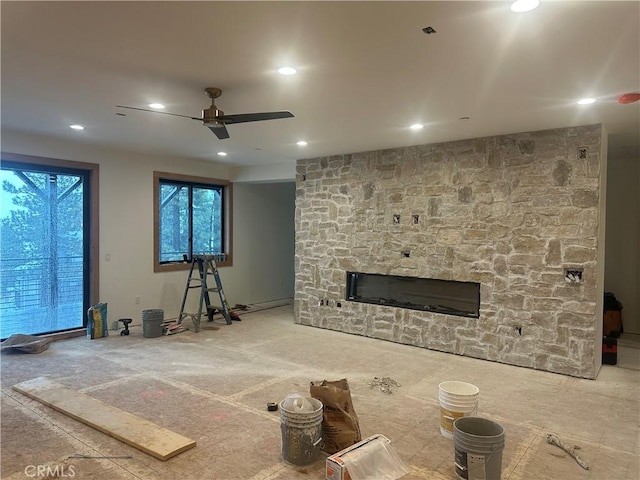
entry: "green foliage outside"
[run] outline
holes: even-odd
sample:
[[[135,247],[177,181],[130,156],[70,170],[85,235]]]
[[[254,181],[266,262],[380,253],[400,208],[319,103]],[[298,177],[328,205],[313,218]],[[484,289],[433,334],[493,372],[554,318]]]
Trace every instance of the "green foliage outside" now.
[[[184,184],[166,183],[160,183],[160,262],[182,261],[185,254],[190,259],[192,254],[213,254],[222,252],[222,187],[201,187]],[[191,227],[193,235],[190,240],[190,231]],[[190,192],[192,197],[190,202]]]

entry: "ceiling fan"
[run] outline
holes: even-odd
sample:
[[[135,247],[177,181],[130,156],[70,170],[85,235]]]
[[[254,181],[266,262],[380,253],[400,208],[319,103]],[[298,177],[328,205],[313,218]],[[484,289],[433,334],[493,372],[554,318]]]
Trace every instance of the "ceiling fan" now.
[[[229,134],[226,128],[226,124],[233,124],[285,118],[289,118],[294,116],[290,111],[282,111],[225,115],[223,111],[219,110],[215,104],[215,98],[218,98],[222,93],[221,89],[214,87],[209,87],[204,90],[210,98],[212,102],[210,107],[202,111],[202,117],[193,117],[171,113],[120,105],[116,105],[117,108],[121,108],[182,117],[200,121],[206,126],[220,139],[224,139],[229,138]]]

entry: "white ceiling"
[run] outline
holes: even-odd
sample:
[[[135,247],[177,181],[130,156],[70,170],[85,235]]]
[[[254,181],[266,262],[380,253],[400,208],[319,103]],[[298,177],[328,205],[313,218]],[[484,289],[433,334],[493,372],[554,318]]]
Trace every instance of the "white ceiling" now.
[[[609,133],[609,158],[640,157],[640,102],[621,106],[616,100],[620,94],[640,91],[640,2],[542,1],[540,7],[526,14],[511,13],[508,2],[212,2],[59,2],[1,1],[2,129],[27,132],[149,153],[201,159],[237,165],[263,165],[292,162],[296,159],[603,122]],[[231,139],[219,140],[198,121],[116,108],[117,103],[146,109],[149,102],[163,102],[168,112],[198,117],[209,104],[204,87],[221,87],[224,93],[215,103],[228,114],[290,109],[295,118],[227,126]],[[275,72],[282,64],[297,67],[298,75],[286,77]],[[575,104],[577,98],[592,96],[599,101],[586,107]],[[78,123],[87,127],[82,133],[71,130],[68,125]],[[409,130],[409,125],[420,121],[426,127],[419,131]],[[437,32],[427,36],[421,28],[431,25]],[[300,138],[309,142],[305,148],[295,145]],[[217,151],[229,152],[226,158],[217,157]]]

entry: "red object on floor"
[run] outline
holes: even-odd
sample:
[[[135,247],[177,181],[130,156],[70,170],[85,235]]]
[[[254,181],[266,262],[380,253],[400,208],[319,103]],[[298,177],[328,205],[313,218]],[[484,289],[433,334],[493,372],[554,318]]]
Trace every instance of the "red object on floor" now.
[[[602,363],[604,364],[617,365],[617,338],[604,337],[602,345]]]

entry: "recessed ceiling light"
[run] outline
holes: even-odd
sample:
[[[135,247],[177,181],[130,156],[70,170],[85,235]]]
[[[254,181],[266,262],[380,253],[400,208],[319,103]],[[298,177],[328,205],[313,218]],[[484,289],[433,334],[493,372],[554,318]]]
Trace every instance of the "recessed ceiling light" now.
[[[75,125],[70,125],[70,128],[76,130],[84,130],[84,126],[77,124],[73,124]]]
[[[160,103],[152,103],[148,105],[148,106],[153,109],[164,109],[165,107],[166,106]]]
[[[596,99],[594,98],[584,98],[577,101],[577,104],[582,105],[587,105],[592,104],[596,102]]]
[[[307,141],[301,140],[296,143],[299,146],[305,146],[309,143],[305,142]]]
[[[525,12],[531,11],[539,6],[539,0],[517,0],[512,3],[510,8],[514,12],[520,13]]]
[[[293,75],[297,73],[297,70],[294,68],[289,66],[285,66],[278,69],[278,73],[282,75]]]
[[[417,123],[410,126],[410,129],[415,130],[419,130],[424,128],[424,125],[422,124]]]
[[[221,152],[217,152],[217,155],[223,157],[227,156],[227,153],[222,151]]]

